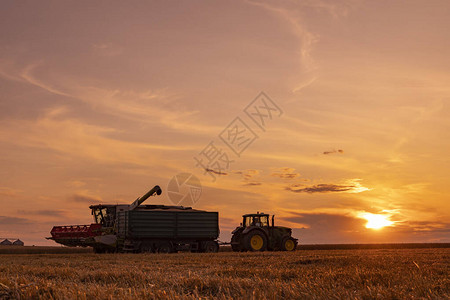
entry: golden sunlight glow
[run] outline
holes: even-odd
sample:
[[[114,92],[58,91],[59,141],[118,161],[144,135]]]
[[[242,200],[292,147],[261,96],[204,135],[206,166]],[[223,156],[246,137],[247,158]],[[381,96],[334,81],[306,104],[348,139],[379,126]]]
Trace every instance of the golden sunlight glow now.
[[[375,229],[380,229],[384,227],[392,225],[395,222],[388,220],[389,216],[385,215],[378,214],[364,213],[360,215],[361,217],[367,220],[367,222],[365,226],[366,228]]]

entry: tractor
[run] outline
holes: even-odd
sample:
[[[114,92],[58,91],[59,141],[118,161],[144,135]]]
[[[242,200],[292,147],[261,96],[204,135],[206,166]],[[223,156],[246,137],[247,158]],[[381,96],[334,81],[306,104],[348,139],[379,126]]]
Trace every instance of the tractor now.
[[[269,222],[269,214],[259,213],[253,214],[247,214],[243,215],[243,222],[232,233],[231,246],[233,251],[238,251],[242,252],[249,251],[294,251],[297,247],[298,240],[292,237],[292,229],[290,228],[279,226],[275,226],[274,221],[274,215],[272,215],[271,222]]]

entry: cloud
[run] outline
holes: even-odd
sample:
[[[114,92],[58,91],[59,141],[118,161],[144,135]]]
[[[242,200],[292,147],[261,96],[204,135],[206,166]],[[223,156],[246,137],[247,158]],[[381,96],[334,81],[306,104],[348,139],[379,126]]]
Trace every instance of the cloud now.
[[[408,220],[404,221],[396,221],[396,227],[400,229],[401,230],[406,230],[411,229],[415,232],[417,233],[422,232],[450,232],[450,223],[435,221],[421,221]]]
[[[102,198],[99,196],[94,195],[90,195],[85,192],[78,192],[70,197],[70,200],[76,202],[92,204],[100,203],[102,202]]]
[[[86,185],[86,182],[85,182],[78,180],[71,180],[66,183],[67,186],[72,187],[79,188]]]
[[[5,196],[14,197],[18,195],[21,191],[19,190],[6,187],[0,187],[0,195]]]
[[[232,173],[242,175],[242,176],[244,180],[248,180],[257,176],[260,174],[260,171],[255,169],[248,169],[244,170],[232,171]]]
[[[331,184],[316,184],[318,185],[308,186],[310,187],[296,188],[300,186],[298,185],[293,185],[286,188],[286,190],[297,193],[303,193],[301,192],[312,193],[318,193],[339,192],[343,192],[348,191],[352,189],[352,186],[341,185]]]
[[[358,193],[366,191],[370,189],[361,185],[359,181],[361,179],[352,179],[348,180],[346,184],[319,184],[307,186],[303,184],[294,184],[284,188],[288,191],[296,193],[326,193],[341,192],[354,193]]]
[[[232,171],[233,174],[236,174],[241,175],[242,180],[243,184],[241,185],[246,186],[257,186],[262,185],[262,183],[255,180],[259,177],[260,173],[260,171],[255,169],[245,169],[247,170],[242,170]]]
[[[24,218],[14,217],[0,216],[0,225],[4,226],[7,225],[27,225],[31,223],[29,219]]]
[[[245,186],[259,186],[263,184],[260,182],[248,182],[243,185]]]
[[[110,57],[114,57],[119,55],[122,54],[124,49],[120,46],[114,45],[111,43],[98,43],[92,45],[92,48],[94,52],[95,53],[102,56]]]
[[[5,70],[5,64],[0,64],[0,75],[9,79],[22,82],[38,87],[50,93],[88,104],[94,110],[109,114],[118,118],[141,123],[145,122],[160,125],[183,132],[196,132],[196,134],[214,134],[223,128],[216,126],[206,126],[195,117],[198,112],[183,104],[180,100],[180,95],[170,92],[167,88],[139,90],[121,89],[116,87],[108,89],[90,85],[81,79],[71,78],[65,74],[51,73],[43,61],[30,63],[24,67],[15,66],[15,70]],[[118,55],[117,49],[108,44],[100,44],[92,47],[94,50],[107,51],[106,55]]]
[[[335,149],[328,151],[324,151],[323,154],[325,155],[337,153],[343,154],[344,152],[344,150],[340,149],[336,150]]]
[[[281,217],[280,220],[288,223],[289,226],[293,227],[294,236],[300,238],[300,242],[305,244],[312,243],[389,243],[393,242],[397,243],[424,242],[449,242],[450,223],[437,221],[419,221],[409,220],[397,221],[391,226],[385,227],[380,231],[376,231],[366,228],[367,220],[360,218],[357,211],[336,212],[322,211],[316,212],[289,212],[289,216]]]
[[[304,26],[301,14],[299,12],[300,6],[296,6],[292,7],[292,3],[286,2],[278,2],[249,0],[248,3],[261,7],[276,15],[291,26],[292,33],[296,36],[299,41],[299,47],[298,51],[299,55],[298,62],[305,74],[309,74],[307,79],[299,81],[293,89],[293,93],[299,91],[310,84],[315,80],[315,75],[310,76],[317,68],[316,63],[312,56],[313,49],[318,40],[318,36],[314,34]]]
[[[17,213],[21,215],[32,215],[45,216],[50,217],[48,216],[59,217],[66,217],[67,215],[67,211],[63,210],[36,210],[32,211],[22,210],[18,210]]]
[[[346,230],[355,229],[354,226],[355,225],[361,226],[366,222],[355,217],[344,214],[331,213],[313,212],[305,212],[303,213],[291,213],[292,216],[281,218],[284,220],[294,223],[299,224],[303,227],[314,229],[325,229],[334,228],[337,230]]]
[[[353,242],[358,239],[354,237],[356,232],[361,229],[364,230],[365,221],[346,214],[316,212],[307,212],[303,213],[291,213],[291,216],[279,218],[280,220],[289,222],[293,228],[293,235],[300,239],[300,243],[306,244],[311,243],[346,243]]]
[[[284,168],[280,168],[271,174],[272,177],[278,177],[282,179],[293,179],[301,175],[300,174],[295,172],[294,173],[295,169],[294,168],[290,168],[286,167]]]
[[[121,131],[114,128],[87,124],[78,119],[68,118],[63,118],[65,113],[65,109],[60,107],[56,107],[47,111],[45,115],[35,120],[8,120],[0,121],[0,141],[16,144],[23,146],[50,149],[77,157],[81,157],[91,159],[98,162],[121,163],[125,163],[144,166],[161,164],[162,162],[157,155],[167,155],[167,151],[187,151],[195,148],[185,145],[179,146],[154,143],[126,141],[109,137],[113,134]]]
[[[218,175],[223,176],[221,175],[225,176],[229,174],[228,173],[214,170],[209,168],[205,168],[205,171],[208,172]]]

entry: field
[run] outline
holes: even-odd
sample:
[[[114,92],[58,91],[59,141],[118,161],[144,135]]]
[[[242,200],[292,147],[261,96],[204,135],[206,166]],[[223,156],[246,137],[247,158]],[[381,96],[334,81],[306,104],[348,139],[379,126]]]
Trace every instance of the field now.
[[[167,254],[110,254],[98,255],[81,250],[77,253],[43,254],[0,254],[0,299],[134,299],[138,298],[157,299],[241,298],[248,299],[286,299],[341,298],[366,299],[387,298],[391,299],[420,298],[442,299],[450,297],[449,286],[450,248],[437,248],[433,249],[379,249],[347,250],[300,250],[290,253],[281,252],[245,253],[221,252],[217,254],[193,254],[189,253]]]

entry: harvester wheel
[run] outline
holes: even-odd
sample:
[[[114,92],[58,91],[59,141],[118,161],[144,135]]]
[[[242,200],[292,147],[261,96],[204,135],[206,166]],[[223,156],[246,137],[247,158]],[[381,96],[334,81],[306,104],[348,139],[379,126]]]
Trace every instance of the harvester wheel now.
[[[297,244],[295,240],[291,237],[286,237],[282,240],[281,249],[283,251],[294,251],[296,248]]]
[[[94,253],[99,254],[105,253],[106,251],[107,250],[102,247],[93,247]]]
[[[267,247],[267,239],[264,233],[260,232],[262,231],[254,230],[256,231],[251,231],[246,237],[246,248],[251,251],[265,251]]]
[[[204,248],[204,252],[207,253],[217,253],[219,250],[219,244],[215,241],[207,241],[205,244]]]

